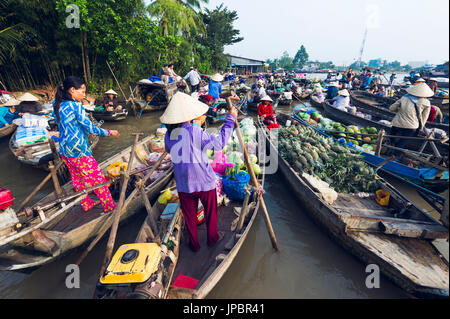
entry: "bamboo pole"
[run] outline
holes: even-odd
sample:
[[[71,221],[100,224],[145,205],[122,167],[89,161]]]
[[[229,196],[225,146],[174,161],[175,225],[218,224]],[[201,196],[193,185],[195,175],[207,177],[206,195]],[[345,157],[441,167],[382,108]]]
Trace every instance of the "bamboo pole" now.
[[[382,143],[384,138],[385,132],[383,129],[379,131],[378,138],[376,147],[376,151],[375,152],[377,156],[380,156],[382,148]]]
[[[118,228],[119,223],[120,219],[120,212],[124,203],[127,188],[129,179],[129,175],[131,171],[136,151],[136,147],[140,136],[144,134],[141,133],[133,133],[135,136],[134,144],[133,144],[129,160],[126,174],[121,188],[121,192],[120,196],[119,203],[114,212],[114,219],[107,246],[104,259],[101,268],[100,273],[100,277],[104,273],[106,266],[110,261],[113,250]]]
[[[250,174],[251,180],[254,186],[259,190],[259,184],[253,169],[253,167],[249,158],[249,155],[246,147],[244,141],[238,122],[235,123],[236,131],[237,135],[244,152],[244,156],[247,167]],[[268,232],[270,238],[274,249],[279,250],[278,244],[276,239],[270,219],[264,199],[260,192],[259,196],[264,219]],[[230,110],[233,108],[230,98],[226,96],[226,101]]]

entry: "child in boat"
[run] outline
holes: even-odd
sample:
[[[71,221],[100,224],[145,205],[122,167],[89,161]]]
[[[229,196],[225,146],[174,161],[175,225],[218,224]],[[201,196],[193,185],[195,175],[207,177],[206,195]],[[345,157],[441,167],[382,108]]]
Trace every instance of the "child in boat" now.
[[[0,128],[7,127],[11,125],[14,120],[21,117],[16,108],[16,106],[20,104],[20,102],[13,97],[12,98],[2,105],[0,107]]]
[[[109,136],[120,137],[119,131],[113,130],[108,130],[97,127],[90,121],[81,103],[85,97],[86,91],[86,87],[83,81],[77,77],[69,76],[58,88],[54,103],[54,111],[60,133],[59,138],[59,151],[62,159],[68,168],[71,175],[72,184],[77,192],[105,182],[106,181],[92,153],[88,140],[88,134],[92,134],[104,137]],[[110,193],[109,188],[106,186],[94,191],[100,200],[104,214],[112,211],[117,207]],[[83,211],[87,212],[99,203],[87,196],[81,202]]]
[[[266,126],[270,126],[272,127],[277,124],[277,120],[273,110],[273,106],[271,104],[273,101],[270,97],[266,95],[265,97],[260,100],[261,102],[258,106],[258,111],[259,117],[260,115],[263,121],[263,122]]]
[[[174,169],[174,173],[181,206],[189,236],[191,249],[196,252],[200,249],[197,233],[197,216],[198,200],[202,202],[205,211],[208,246],[214,246],[224,235],[219,234],[217,220],[218,211],[216,185],[216,175],[209,162],[206,153],[209,148],[219,152],[224,148],[233,131],[234,124],[237,118],[237,111],[233,106],[226,118],[219,136],[215,137],[203,131],[200,126],[208,109],[207,105],[184,93],[178,92],[170,102],[165,112],[160,119],[162,123],[169,127],[165,137],[165,150],[171,154]]]

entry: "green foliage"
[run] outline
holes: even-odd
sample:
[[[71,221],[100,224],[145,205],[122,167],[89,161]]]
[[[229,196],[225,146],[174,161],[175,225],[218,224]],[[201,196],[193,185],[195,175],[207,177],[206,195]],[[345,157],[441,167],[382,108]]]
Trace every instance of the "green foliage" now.
[[[303,68],[308,61],[309,57],[308,53],[307,53],[305,48],[302,44],[300,48],[298,51],[295,56],[293,60],[293,64],[299,68]]]
[[[12,0],[0,0],[0,40],[4,41],[0,49],[0,77],[8,90],[26,90],[38,86],[48,84],[56,87],[67,75],[76,75],[87,80],[89,89],[94,92],[117,86],[105,62],[110,64],[115,74],[127,92],[128,83],[147,77],[158,72],[164,63],[174,63],[178,74],[182,75],[193,65],[198,66],[201,73],[208,73],[225,65],[227,61],[223,52],[225,46],[241,41],[238,30],[233,30],[233,22],[238,19],[236,11],[230,11],[222,5],[211,11],[207,10],[203,13],[200,7],[209,0],[154,0],[147,6],[143,0],[38,0],[34,1]],[[65,11],[68,4],[78,5],[80,12],[80,28],[68,28],[65,23],[70,13]]]

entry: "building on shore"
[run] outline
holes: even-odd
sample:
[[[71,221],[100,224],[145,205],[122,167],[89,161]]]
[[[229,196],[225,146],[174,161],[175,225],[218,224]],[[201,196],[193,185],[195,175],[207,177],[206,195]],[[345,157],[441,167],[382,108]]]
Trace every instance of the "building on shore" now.
[[[248,58],[235,56],[231,55],[227,55],[228,57],[228,65],[236,74],[240,75],[244,75],[254,73],[262,73],[267,71],[268,65],[265,61],[252,59]]]

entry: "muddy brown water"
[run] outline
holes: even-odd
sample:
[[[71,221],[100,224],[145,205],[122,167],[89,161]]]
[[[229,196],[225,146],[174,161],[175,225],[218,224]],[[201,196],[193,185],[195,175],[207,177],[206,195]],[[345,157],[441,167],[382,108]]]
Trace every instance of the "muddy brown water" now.
[[[407,298],[406,293],[382,276],[379,289],[368,289],[365,284],[367,275],[366,266],[341,247],[309,218],[301,204],[289,189],[281,176],[276,174],[267,176],[265,188],[266,192],[265,198],[280,249],[279,253],[273,250],[262,216],[259,214],[247,239],[229,270],[207,298],[239,299],[244,298],[256,299],[267,298],[356,298],[361,299],[388,298]],[[80,269],[81,280],[80,288],[70,289],[66,287],[66,267],[75,262],[85,247],[79,248],[61,258],[30,273],[14,272],[0,272],[0,298],[91,298],[93,291],[98,279],[98,273],[105,251],[107,236],[105,236],[85,260]],[[32,190],[45,177],[46,173],[18,163],[8,150],[8,140],[3,138],[0,142],[0,185],[11,190],[16,200],[16,207]],[[142,132],[147,135],[153,133],[159,125],[160,112],[143,115],[138,121],[132,115],[126,121],[115,123],[105,123],[103,127],[120,130],[121,135],[120,139],[102,138],[94,152],[99,163],[118,151],[130,146],[135,138],[130,133]],[[119,228],[116,246],[133,241],[145,217],[145,212],[141,212]],[[51,189],[49,187],[38,194],[38,198],[42,198]],[[289,113],[290,107],[279,107]]]

